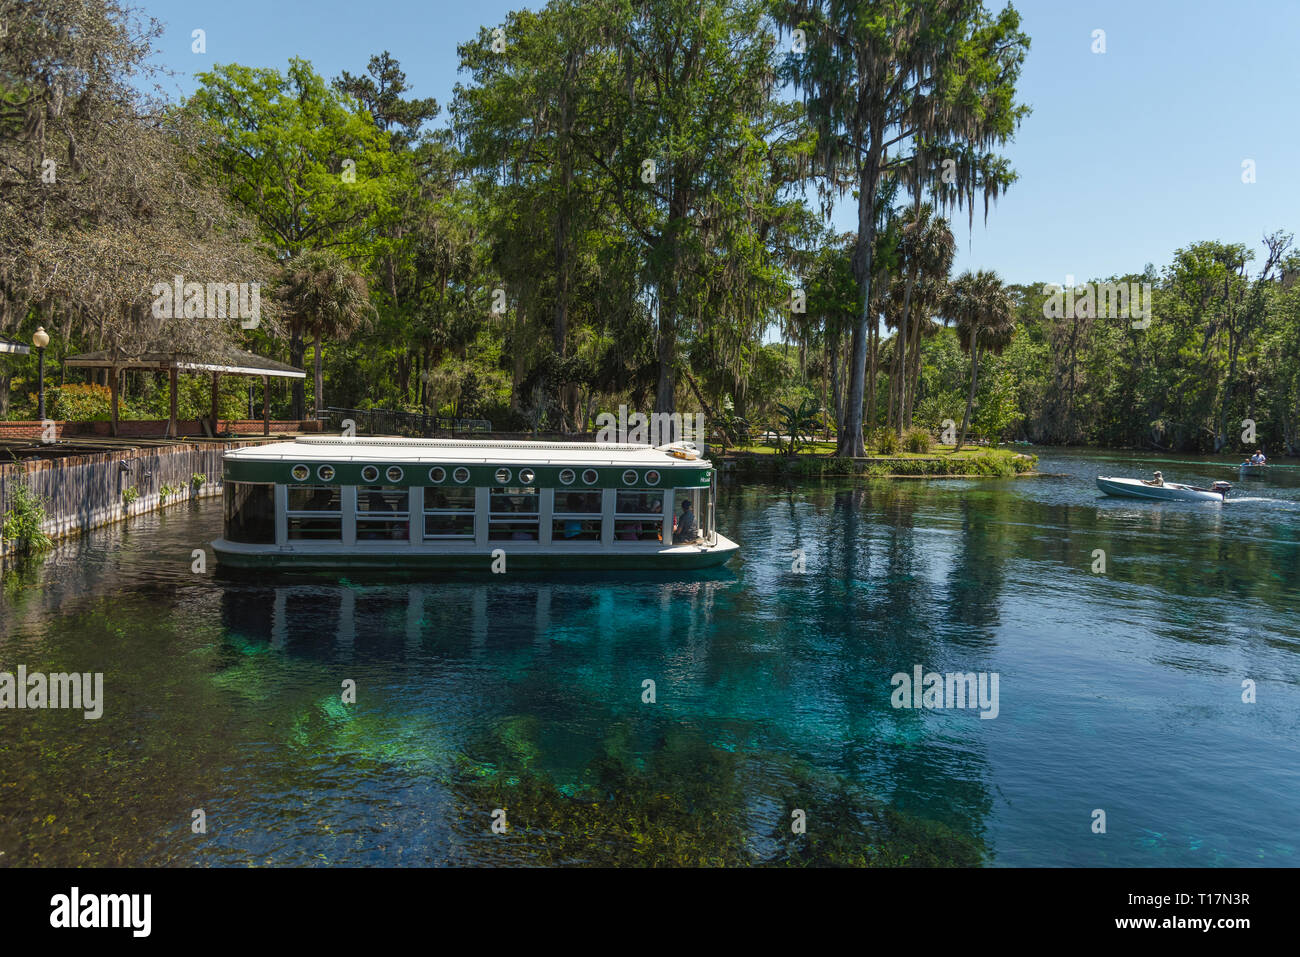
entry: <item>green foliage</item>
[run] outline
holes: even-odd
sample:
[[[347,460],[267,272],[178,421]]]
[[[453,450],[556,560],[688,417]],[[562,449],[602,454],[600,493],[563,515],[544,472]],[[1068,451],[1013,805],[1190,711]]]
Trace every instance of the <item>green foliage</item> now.
[[[872,435],[872,445],[879,455],[892,455],[897,453],[901,447],[898,437],[892,428],[882,427],[875,430]]]
[[[191,484],[196,493],[200,490],[207,481],[207,477],[205,473],[199,473],[197,472],[192,474],[191,479]]]
[[[175,487],[169,484],[164,484],[159,488],[160,504],[165,505],[170,497],[182,491],[182,487]]]
[[[60,421],[84,422],[91,421],[105,421],[111,419],[111,394],[108,387],[98,385],[69,383],[62,386],[57,386],[47,389],[47,410],[53,419]]]
[[[779,453],[792,456],[798,452],[799,448],[811,442],[813,433],[818,423],[818,417],[822,410],[814,399],[806,399],[797,407],[781,404],[777,406],[779,417],[779,432],[789,438],[782,440],[779,434],[776,443]]]
[[[911,453],[922,454],[930,452],[934,444],[934,438],[926,428],[914,427],[905,432],[902,442],[904,451]]]
[[[5,511],[0,529],[0,535],[20,554],[48,548],[52,543],[41,527],[46,519],[45,500],[25,484],[15,484],[11,487],[9,508]]]
[[[134,486],[128,486],[123,489],[121,494],[124,506],[129,509],[132,504],[139,498],[139,490]]]

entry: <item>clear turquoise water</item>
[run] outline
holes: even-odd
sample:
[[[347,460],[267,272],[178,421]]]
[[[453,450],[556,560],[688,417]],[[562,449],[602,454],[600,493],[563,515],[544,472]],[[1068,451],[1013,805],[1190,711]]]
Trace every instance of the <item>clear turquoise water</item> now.
[[[1267,482],[1242,482],[1227,505],[1163,504],[1101,498],[1092,478],[1161,468],[1171,481],[1237,480],[1225,465],[1204,460],[1046,452],[1041,478],[725,487],[718,526],[742,545],[742,557],[722,573],[695,577],[502,578],[414,583],[234,581],[191,572],[191,553],[219,532],[218,505],[184,506],[81,538],[5,582],[0,669],[104,671],[107,705],[99,722],[63,712],[0,711],[0,864],[402,864],[607,862],[611,840],[632,862],[679,862],[720,832],[755,860],[769,859],[788,839],[791,808],[807,810],[809,836],[855,841],[842,816],[845,794],[857,822],[887,811],[924,829],[942,853],[961,842],[990,865],[1296,865],[1300,794],[1300,468],[1277,469]],[[999,673],[1000,715],[983,721],[976,710],[896,710],[890,704],[892,674],[924,670]],[[636,838],[601,831],[600,812],[613,806],[640,822]],[[493,834],[490,813],[505,804],[511,830]],[[191,833],[193,809],[205,810],[207,834]],[[343,681],[356,681],[357,704],[339,701]],[[1106,811],[1106,834],[1092,834],[1093,809]],[[1242,679],[1255,681],[1257,703],[1242,703]],[[1094,549],[1106,550],[1107,572],[1092,573]],[[656,682],[656,702],[641,700],[646,678]],[[609,762],[637,781],[625,792]],[[804,550],[805,572],[792,571],[795,549]]]

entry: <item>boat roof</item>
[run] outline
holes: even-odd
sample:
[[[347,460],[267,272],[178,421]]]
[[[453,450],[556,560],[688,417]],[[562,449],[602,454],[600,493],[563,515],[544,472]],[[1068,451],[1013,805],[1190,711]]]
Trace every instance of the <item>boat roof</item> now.
[[[546,465],[600,465],[698,469],[709,464],[704,458],[682,459],[670,455],[666,446],[624,444],[400,438],[392,437],[303,436],[290,441],[245,447],[225,453],[225,460],[253,461],[419,463]]]

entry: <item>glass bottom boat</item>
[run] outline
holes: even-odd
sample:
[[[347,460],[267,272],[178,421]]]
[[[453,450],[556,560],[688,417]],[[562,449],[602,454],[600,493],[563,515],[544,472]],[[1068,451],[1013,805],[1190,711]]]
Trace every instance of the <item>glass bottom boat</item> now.
[[[314,436],[230,451],[223,458],[225,520],[223,537],[212,544],[219,563],[227,568],[314,570],[380,569],[464,571],[685,570],[718,567],[735,555],[739,547],[715,529],[716,470],[689,445],[658,446]]]

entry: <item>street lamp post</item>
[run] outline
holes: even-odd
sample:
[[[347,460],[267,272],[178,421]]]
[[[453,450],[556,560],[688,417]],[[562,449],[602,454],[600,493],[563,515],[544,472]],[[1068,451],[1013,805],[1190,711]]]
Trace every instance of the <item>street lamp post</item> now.
[[[36,347],[38,352],[38,419],[44,421],[46,417],[45,408],[44,385],[44,351],[50,340],[48,335],[41,325],[33,336],[33,343]]]

